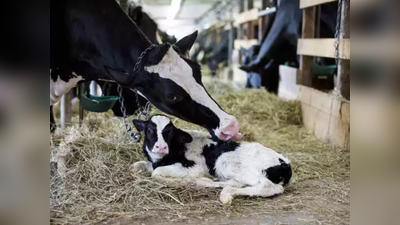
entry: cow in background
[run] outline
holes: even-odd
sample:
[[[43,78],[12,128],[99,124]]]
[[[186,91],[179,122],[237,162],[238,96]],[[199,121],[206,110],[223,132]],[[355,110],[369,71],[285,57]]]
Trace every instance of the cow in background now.
[[[159,28],[158,30],[158,33],[160,38],[159,42],[162,43],[168,43],[173,44],[177,42],[177,40],[175,36],[172,36],[163,31],[162,32]]]
[[[211,76],[215,76],[217,68],[220,63],[227,62],[228,58],[229,44],[229,40],[230,30],[224,30],[220,36],[220,42],[217,42],[217,35],[215,31],[211,33],[207,32],[200,34],[198,39],[194,46],[195,49],[193,53],[191,58],[196,61],[202,64],[207,64],[211,72]],[[236,31],[234,37],[234,39],[236,35]]]
[[[208,38],[206,33],[202,32],[201,32],[198,37],[198,38],[195,43],[193,49],[193,53],[191,57],[191,60],[196,61],[201,64],[205,64],[206,63],[205,59],[205,55],[209,53],[212,49],[210,44],[209,44],[207,40]]]
[[[222,34],[221,35],[221,41],[215,45],[212,51],[208,57],[207,60],[207,64],[210,69],[211,73],[211,76],[216,76],[216,72],[217,68],[220,63],[226,63],[228,60],[229,44],[229,40],[230,30],[224,30]]]
[[[265,29],[261,44],[258,51],[252,51],[252,54],[246,54],[247,59],[240,68],[245,71],[251,73],[256,73],[260,75],[262,79],[262,86],[266,87],[269,92],[278,93],[279,79],[279,66],[288,62],[294,67],[298,67],[297,48],[297,42],[300,37],[301,39],[302,12],[299,8],[299,0],[281,0],[280,6],[277,9],[276,15],[272,16],[272,19]],[[337,3],[329,3],[321,6],[321,23],[320,38],[333,37],[335,29],[337,12]],[[322,59],[321,61],[325,64],[334,64],[334,60]]]

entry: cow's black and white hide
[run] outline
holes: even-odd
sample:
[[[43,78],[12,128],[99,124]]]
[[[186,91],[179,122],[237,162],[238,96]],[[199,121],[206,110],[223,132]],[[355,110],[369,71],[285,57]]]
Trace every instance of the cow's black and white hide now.
[[[209,187],[224,187],[219,199],[224,203],[230,203],[234,195],[262,196],[267,197],[283,193],[284,189],[283,186],[287,185],[292,175],[291,165],[288,159],[271,149],[265,147],[258,143],[240,142],[215,141],[206,133],[198,131],[187,130],[183,130],[176,128],[168,117],[161,115],[154,115],[148,121],[134,120],[133,123],[137,129],[145,133],[145,140],[143,146],[143,150],[149,162],[138,162],[134,164],[134,168],[138,170],[144,170],[152,173],[152,177],[161,179],[178,178],[185,180],[195,180],[197,184]],[[218,179],[219,183],[206,178],[210,175]]]
[[[91,0],[60,0],[51,5],[51,48],[50,83],[50,106],[58,101],[62,95],[68,91],[79,82],[85,80],[103,80],[114,81],[129,89],[135,89],[155,106],[165,112],[206,128],[216,138],[224,140],[241,138],[237,119],[224,111],[210,96],[202,83],[200,66],[186,57],[197,36],[197,32],[187,36],[173,45],[168,43],[156,45],[143,57],[135,74],[134,68],[141,53],[148,49],[152,44],[139,28],[122,10],[114,0],[105,0],[101,1]]]
[[[128,11],[129,16],[137,25],[149,39],[152,43],[161,44],[160,36],[158,34],[158,25],[148,14],[144,12],[141,6],[134,7],[134,4],[130,4]],[[126,116],[134,115],[138,109],[138,105],[136,101],[136,96],[134,92],[128,88],[122,88],[122,95],[125,101]],[[109,83],[107,86],[105,81],[100,81],[98,82],[102,89],[103,93],[107,95],[115,96],[119,96],[117,88],[117,84],[113,83]],[[118,117],[122,117],[121,105],[119,101],[117,101],[112,108],[114,115]],[[142,96],[138,96],[139,104],[141,107],[145,106],[148,101]]]

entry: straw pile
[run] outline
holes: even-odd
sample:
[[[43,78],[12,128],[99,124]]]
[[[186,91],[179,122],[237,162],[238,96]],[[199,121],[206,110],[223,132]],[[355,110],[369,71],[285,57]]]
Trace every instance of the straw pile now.
[[[51,146],[51,160],[65,159],[66,168],[58,168],[65,173],[62,179],[56,175],[51,178],[50,208],[52,224],[72,224],[87,223],[94,224],[111,218],[126,217],[133,218],[137,221],[147,221],[153,216],[178,221],[193,218],[205,218],[207,214],[227,216],[253,215],[281,215],[293,213],[305,213],[313,216],[314,220],[305,222],[309,224],[348,224],[350,219],[350,157],[348,152],[331,147],[318,141],[301,126],[300,108],[298,103],[283,101],[261,90],[248,90],[237,92],[229,92],[216,98],[218,103],[227,111],[238,118],[246,141],[257,141],[286,155],[292,162],[294,175],[291,182],[283,195],[269,199],[261,198],[236,198],[231,206],[224,206],[218,201],[220,190],[199,188],[194,186],[184,186],[160,183],[142,174],[131,172],[131,165],[138,160],[144,160],[140,144],[133,144],[127,136],[122,121],[113,118],[108,114],[90,114],[81,128],[71,127],[53,136]],[[178,127],[196,129],[200,128],[174,118],[174,122]]]

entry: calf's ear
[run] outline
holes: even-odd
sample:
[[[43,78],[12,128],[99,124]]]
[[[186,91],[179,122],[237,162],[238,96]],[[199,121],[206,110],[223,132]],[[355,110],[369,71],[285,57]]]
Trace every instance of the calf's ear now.
[[[198,33],[198,31],[195,31],[195,32],[185,37],[178,41],[178,42],[174,45],[178,47],[181,53],[187,56],[197,37]]]
[[[191,135],[183,131],[184,130],[177,129],[175,134],[178,138],[179,142],[183,144],[190,143],[194,140],[193,139]]]
[[[132,121],[132,122],[137,130],[137,131],[141,132],[144,131],[147,124],[147,121],[137,120],[136,119]]]

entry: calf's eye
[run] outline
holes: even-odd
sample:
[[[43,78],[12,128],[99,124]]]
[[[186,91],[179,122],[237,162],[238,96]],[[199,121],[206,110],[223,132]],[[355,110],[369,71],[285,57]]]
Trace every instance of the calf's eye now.
[[[155,132],[153,130],[149,128],[148,130],[147,128],[147,134],[150,135],[151,135]]]

